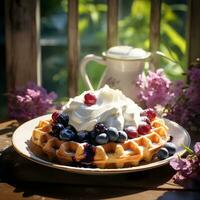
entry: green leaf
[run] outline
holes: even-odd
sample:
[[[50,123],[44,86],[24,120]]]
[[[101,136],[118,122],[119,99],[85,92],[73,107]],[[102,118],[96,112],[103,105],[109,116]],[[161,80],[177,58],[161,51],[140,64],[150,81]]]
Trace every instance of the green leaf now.
[[[88,20],[88,18],[84,18],[80,20],[79,21],[79,30],[81,34],[87,27],[89,23]]]
[[[147,1],[143,0],[145,1],[138,0],[135,0],[132,5],[131,10],[131,15],[135,16],[137,18],[143,18],[149,15],[150,7],[150,1],[146,0]]]
[[[190,154],[193,154],[194,153],[192,149],[191,149],[187,146],[183,144],[182,143],[183,148]]]
[[[170,41],[180,49],[182,53],[185,53],[186,49],[186,43],[183,37],[176,31],[175,30],[173,27],[168,24],[164,23],[164,25],[162,22],[162,34],[166,34]]]
[[[167,21],[170,22],[168,21],[173,21],[177,20],[177,17],[173,11],[170,4],[170,7],[168,4],[164,3],[162,3],[162,18]]]

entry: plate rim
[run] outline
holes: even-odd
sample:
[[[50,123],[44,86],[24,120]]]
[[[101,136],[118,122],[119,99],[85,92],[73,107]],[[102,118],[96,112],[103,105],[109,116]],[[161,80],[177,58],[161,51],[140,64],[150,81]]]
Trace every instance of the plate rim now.
[[[12,144],[17,153],[19,153],[19,154],[27,159],[39,164],[56,169],[63,170],[69,172],[80,174],[95,175],[107,175],[112,174],[131,173],[136,172],[143,171],[155,168],[160,167],[169,163],[171,159],[172,159],[178,155],[182,154],[186,151],[184,150],[178,152],[166,159],[157,161],[156,162],[148,163],[144,165],[140,165],[132,167],[126,168],[107,169],[93,168],[76,167],[58,164],[50,161],[47,161],[37,156],[29,149],[29,155],[28,155],[22,151],[21,150],[15,141],[18,135],[19,133],[20,135],[20,130],[24,128],[27,124],[30,124],[34,122],[37,123],[42,119],[47,119],[52,115],[50,114],[46,114],[30,120],[20,125],[14,132],[12,136]],[[174,126],[177,126],[182,129],[188,142],[187,146],[190,146],[191,142],[191,139],[189,134],[188,131],[177,123],[168,119],[164,118],[163,119],[168,123],[174,124]],[[29,146],[23,140],[23,144],[27,147]],[[30,138],[28,139],[31,139],[32,132],[30,134]]]

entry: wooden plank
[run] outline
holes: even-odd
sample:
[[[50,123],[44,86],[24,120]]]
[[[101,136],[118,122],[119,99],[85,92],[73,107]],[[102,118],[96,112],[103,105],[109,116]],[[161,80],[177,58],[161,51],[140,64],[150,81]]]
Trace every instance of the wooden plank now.
[[[39,0],[6,0],[5,3],[5,19],[6,27],[5,25],[6,43],[6,67],[7,85],[7,89],[10,90],[17,86],[22,86],[26,84],[30,80],[40,83],[40,59],[39,36],[40,32],[39,27]]]
[[[155,189],[149,190],[130,188],[100,187],[93,187],[95,186],[85,187],[81,186],[78,184],[74,185],[58,184],[49,184],[45,182],[41,183],[36,182],[36,183],[18,182],[14,184],[0,183],[1,199],[12,200],[21,200],[24,198],[31,200],[36,200],[34,199],[40,200],[73,199],[98,199],[121,200],[150,200],[161,199],[170,200],[174,199],[177,200],[187,199],[195,200],[199,199],[200,191],[174,190],[157,190]]]
[[[196,58],[200,58],[200,1],[198,0],[188,0],[188,39],[187,37],[188,45],[188,65],[196,60]]]
[[[79,53],[79,47],[78,40],[79,42],[78,33],[78,16],[79,18],[78,11],[78,0],[69,0],[68,3],[68,53],[69,51],[68,60],[68,93],[69,97],[72,97],[76,95],[77,94],[78,86],[78,69],[79,61],[78,63]]]
[[[107,48],[114,46],[116,46],[118,42],[118,0],[107,0],[108,11],[107,16]]]
[[[151,0],[151,4],[150,21],[150,50],[153,54],[154,53],[158,50],[159,50],[160,44],[160,29],[161,11],[161,0]],[[159,57],[155,55],[154,54],[152,61],[153,65],[157,67],[155,68],[159,67]]]
[[[183,191],[159,190],[154,189],[152,190],[148,190],[128,188],[115,188],[107,187],[109,188],[99,187],[98,188],[92,187],[83,187],[79,185],[67,185],[63,184],[61,185],[57,184],[37,183],[15,183],[17,184],[0,183],[1,195],[2,199],[11,200],[21,200],[24,198],[31,200],[41,200],[45,199],[45,200],[68,199],[83,199],[98,199],[121,200],[153,200],[157,199],[172,200],[180,200],[184,199],[195,200],[199,199],[200,192],[198,191],[192,192],[194,191],[181,190]]]

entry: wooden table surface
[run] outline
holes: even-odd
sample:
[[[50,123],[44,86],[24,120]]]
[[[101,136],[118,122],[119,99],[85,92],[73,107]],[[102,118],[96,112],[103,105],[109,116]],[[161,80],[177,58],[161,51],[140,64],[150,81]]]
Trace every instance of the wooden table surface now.
[[[96,199],[111,199],[116,200],[120,199],[129,200],[152,200],[150,199],[166,200],[170,199],[181,200],[195,200],[200,199],[200,187],[197,183],[190,181],[181,186],[173,183],[172,177],[174,172],[169,165],[146,171],[134,173],[111,175],[83,175],[70,173],[55,169],[43,166],[28,160],[17,153],[12,147],[11,140],[13,131],[18,127],[18,123],[14,120],[0,123],[0,199],[3,200],[16,199],[16,200],[25,198],[30,199]]]

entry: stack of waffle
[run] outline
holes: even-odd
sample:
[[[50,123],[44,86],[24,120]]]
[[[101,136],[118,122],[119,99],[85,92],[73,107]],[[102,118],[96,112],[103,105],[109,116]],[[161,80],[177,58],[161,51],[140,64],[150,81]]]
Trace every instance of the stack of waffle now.
[[[139,165],[141,161],[150,162],[153,157],[164,144],[168,141],[169,137],[166,126],[163,119],[157,118],[151,122],[152,130],[147,134],[133,139],[129,139],[123,143],[117,143],[111,142],[103,145],[99,145],[95,146],[87,143],[80,143],[73,141],[63,141],[58,138],[51,135],[52,124],[52,120],[41,120],[38,126],[34,129],[31,140],[35,145],[40,146],[42,151],[48,156],[49,160],[53,161],[57,161],[62,164],[69,165],[75,162],[94,166],[98,168],[119,168],[130,167]]]

